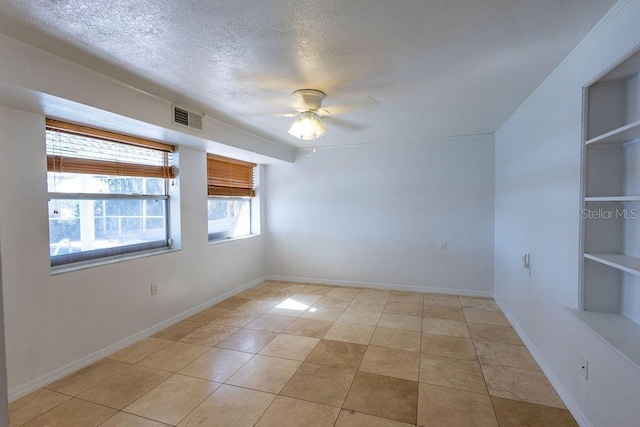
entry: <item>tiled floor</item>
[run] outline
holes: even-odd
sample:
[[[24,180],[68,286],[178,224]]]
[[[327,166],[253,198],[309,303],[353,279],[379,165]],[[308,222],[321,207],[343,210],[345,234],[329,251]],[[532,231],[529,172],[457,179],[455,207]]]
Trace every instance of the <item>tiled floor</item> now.
[[[182,426],[337,426],[448,426],[572,426],[577,425],[495,302],[489,299],[276,282],[264,282],[126,349],[10,404],[10,426]]]

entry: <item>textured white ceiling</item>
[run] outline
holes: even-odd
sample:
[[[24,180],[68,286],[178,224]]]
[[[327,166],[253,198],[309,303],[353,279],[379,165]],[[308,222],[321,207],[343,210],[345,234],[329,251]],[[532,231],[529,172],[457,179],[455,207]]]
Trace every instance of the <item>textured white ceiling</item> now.
[[[614,4],[615,0],[232,0],[205,1],[147,0],[5,0],[0,11],[0,32],[99,71],[142,90],[219,117],[289,145],[299,147],[356,144],[450,136],[493,133]],[[299,88],[313,88],[327,92],[326,105],[350,105],[362,108],[336,117],[366,128],[356,133],[328,124],[329,133],[313,143],[298,140],[286,134],[292,119],[268,114],[289,112],[289,93]]]

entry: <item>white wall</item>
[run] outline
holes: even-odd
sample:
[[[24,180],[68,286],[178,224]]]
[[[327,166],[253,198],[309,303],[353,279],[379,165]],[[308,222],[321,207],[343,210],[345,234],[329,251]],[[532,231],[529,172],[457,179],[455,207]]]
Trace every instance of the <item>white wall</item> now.
[[[183,147],[179,149],[180,175],[178,180],[181,209],[181,251],[142,258],[51,276],[49,261],[47,214],[46,161],[44,131],[44,116],[0,107],[0,217],[2,261],[2,282],[4,290],[5,328],[9,391],[14,398],[45,384],[101,355],[102,351],[140,333],[178,315],[242,286],[260,281],[265,275],[264,240],[263,236],[211,245],[207,243],[206,166],[205,152]],[[159,296],[150,296],[150,283],[158,284]]]
[[[583,86],[640,43],[640,0],[619,3],[601,23],[565,61],[511,117],[496,134],[495,283],[496,299],[511,319],[576,417],[583,425],[608,426],[637,426],[640,418],[640,371],[563,311],[563,306],[578,307],[578,297],[581,119]],[[525,276],[519,257],[526,252],[531,253],[532,276]],[[589,359],[589,381],[582,380],[580,366],[583,356]]]
[[[274,277],[284,277],[314,282],[402,286],[424,291],[435,291],[482,295],[492,295],[493,267],[494,153],[492,136],[472,137],[450,138],[346,148],[321,149],[307,159],[303,156],[293,164],[269,166],[266,174],[269,197],[267,201],[267,225],[269,236],[267,244],[268,274]],[[438,250],[440,240],[447,241],[447,251]]]

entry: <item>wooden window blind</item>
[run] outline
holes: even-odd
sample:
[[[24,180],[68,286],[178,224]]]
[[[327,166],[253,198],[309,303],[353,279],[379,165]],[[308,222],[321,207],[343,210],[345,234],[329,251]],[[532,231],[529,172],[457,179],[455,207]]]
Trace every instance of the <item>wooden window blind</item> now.
[[[70,173],[156,178],[175,178],[175,172],[171,165],[174,146],[129,136],[63,122],[47,119],[46,123],[47,141],[47,168],[49,172]]]
[[[219,156],[207,154],[207,175],[208,195],[222,197],[255,197],[254,182],[254,172],[255,164]]]

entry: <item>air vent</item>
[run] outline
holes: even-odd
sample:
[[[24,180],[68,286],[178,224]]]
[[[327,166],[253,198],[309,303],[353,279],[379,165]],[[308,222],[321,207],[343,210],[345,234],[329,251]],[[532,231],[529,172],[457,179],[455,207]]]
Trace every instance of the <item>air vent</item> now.
[[[193,129],[200,130],[202,129],[202,115],[177,106],[173,106],[173,123],[189,127]]]

